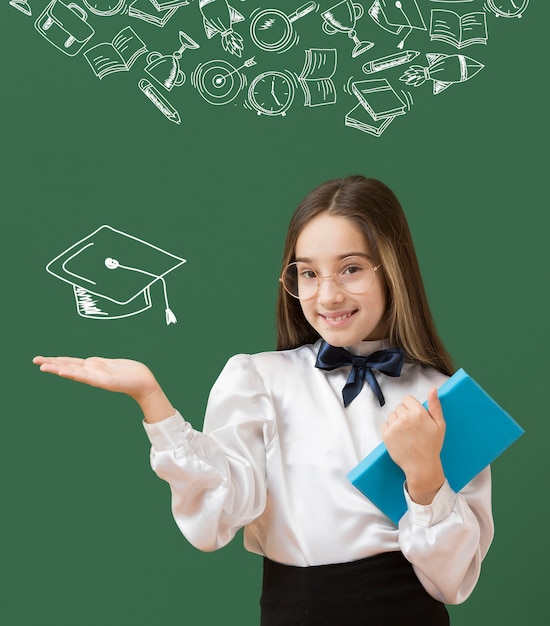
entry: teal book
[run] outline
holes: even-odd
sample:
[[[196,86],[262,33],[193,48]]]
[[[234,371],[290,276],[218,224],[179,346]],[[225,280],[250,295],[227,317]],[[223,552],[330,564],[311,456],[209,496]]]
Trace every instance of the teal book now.
[[[513,418],[497,404],[487,392],[463,370],[461,368],[439,388],[438,393],[446,422],[446,432],[441,454],[442,465],[449,484],[454,491],[458,492],[480,472],[491,463],[525,432]],[[381,442],[368,456],[349,472],[347,479],[397,525],[407,508],[403,488],[405,476],[400,467],[394,463],[386,449],[385,444]]]

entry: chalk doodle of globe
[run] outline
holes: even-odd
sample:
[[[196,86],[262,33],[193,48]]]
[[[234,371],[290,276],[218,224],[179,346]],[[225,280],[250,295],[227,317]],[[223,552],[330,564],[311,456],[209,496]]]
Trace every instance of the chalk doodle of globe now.
[[[151,112],[180,127],[186,123],[181,111],[198,99],[205,107],[236,106],[267,119],[290,117],[299,106],[311,110],[332,106],[335,122],[377,138],[396,120],[401,122],[412,109],[449,89],[467,89],[462,83],[482,80],[490,32],[506,19],[521,19],[530,0],[486,0],[433,2],[426,0],[309,1],[303,4],[292,2],[225,0],[79,0],[74,2],[27,0],[10,0],[10,5],[34,21],[34,29],[73,65],[74,71],[89,72],[92,80],[114,80],[123,71],[134,74],[136,97],[149,99]]]

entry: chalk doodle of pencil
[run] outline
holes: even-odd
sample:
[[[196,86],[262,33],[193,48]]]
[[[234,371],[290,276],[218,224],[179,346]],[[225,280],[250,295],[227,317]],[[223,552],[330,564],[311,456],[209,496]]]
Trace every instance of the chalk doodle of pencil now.
[[[244,105],[246,108],[255,110],[258,115],[273,116],[285,116],[294,101],[296,88],[295,84],[296,80],[295,75],[287,71],[277,71],[271,70],[258,74],[251,82],[248,91],[248,99]]]
[[[322,29],[326,34],[331,35],[338,33],[345,33],[355,44],[351,54],[353,58],[357,57],[370,49],[374,46],[373,42],[359,40],[356,30],[356,22],[363,16],[364,10],[361,4],[355,3],[350,0],[343,0],[322,13],[323,23]]]
[[[162,29],[174,15],[180,7],[188,5],[188,1],[183,2],[177,1],[176,2],[160,0],[133,0],[128,9],[128,16],[147,22],[154,25]]]
[[[141,239],[107,225],[102,225],[94,231],[66,249],[47,264],[46,269],[50,274],[72,286],[78,314],[82,317],[101,320],[126,318],[143,312],[152,307],[151,289],[156,282],[162,283],[165,309],[165,320],[167,325],[176,323],[177,319],[169,305],[167,287],[165,277],[183,264],[186,260]]]
[[[147,65],[143,70],[167,91],[171,91],[173,87],[183,85],[186,79],[186,75],[180,67],[180,61],[186,49],[196,49],[201,46],[183,31],[179,31],[180,48],[168,55],[164,55],[156,51],[149,53],[147,57]]]
[[[244,47],[244,41],[240,34],[233,30],[233,25],[245,20],[244,16],[228,4],[227,0],[199,0],[199,8],[203,18],[203,24],[207,38],[210,39],[220,33],[223,50],[241,58]]]
[[[397,45],[398,49],[403,49],[405,41],[413,30],[427,31],[427,28],[416,0],[376,0],[367,11],[375,23],[383,29],[395,35],[399,35],[404,34]]]
[[[76,56],[95,34],[95,30],[87,23],[88,15],[84,9],[75,3],[66,4],[59,0],[53,0],[40,15],[35,22],[35,29],[56,48],[65,54],[72,57]]]
[[[422,85],[426,80],[433,80],[433,94],[437,95],[453,84],[462,83],[474,77],[485,65],[467,56],[461,55],[448,55],[436,53],[428,53],[426,56],[428,63],[427,67],[417,65],[413,65],[408,68],[400,78],[400,80],[415,87]]]
[[[430,39],[433,41],[442,41],[459,49],[476,44],[487,44],[488,36],[486,18],[485,12],[472,12],[460,15],[453,11],[445,9],[434,9],[431,11],[430,32]]]
[[[365,74],[372,74],[392,69],[401,65],[409,63],[421,54],[420,52],[415,50],[404,50],[404,51],[371,60],[363,64],[362,69]]]
[[[129,71],[137,59],[148,50],[146,45],[133,29],[129,25],[116,34],[111,42],[103,42],[92,47],[84,52],[84,56],[95,74],[99,79],[103,79],[107,75],[117,72],[124,71]]]
[[[529,3],[529,0],[487,0],[484,9],[495,14],[496,17],[513,18],[521,18]]]
[[[256,46],[265,51],[270,52],[283,53],[299,42],[299,36],[294,27],[294,22],[299,19],[309,14],[318,10],[318,5],[314,0],[301,6],[295,11],[289,15],[278,9],[255,9],[250,16],[250,35],[252,40]]]
[[[29,3],[25,0],[10,0],[9,4],[14,8],[28,16],[32,16],[32,9]]]
[[[174,107],[156,88],[149,80],[143,78],[138,83],[138,88],[157,109],[160,112],[164,115],[166,119],[177,125],[181,125],[181,118],[178,111]]]
[[[399,95],[385,77],[380,79],[370,79],[351,82],[351,91],[358,100],[358,104],[346,114],[345,125],[377,137],[381,136],[396,117],[407,113],[413,103],[406,98]]]
[[[309,107],[313,107],[325,105],[335,104],[337,99],[337,94],[336,87],[332,78],[337,70],[337,49],[326,49],[310,48],[305,51],[305,58],[303,67],[300,73],[297,77],[297,81],[303,90],[304,96],[304,106]]]
[[[212,60],[198,65],[195,69],[191,76],[191,83],[205,100],[211,104],[216,105],[226,105],[233,101],[241,91],[247,84],[247,80],[246,75],[241,71],[256,64],[255,58],[251,57],[240,66],[236,67],[224,60]]]

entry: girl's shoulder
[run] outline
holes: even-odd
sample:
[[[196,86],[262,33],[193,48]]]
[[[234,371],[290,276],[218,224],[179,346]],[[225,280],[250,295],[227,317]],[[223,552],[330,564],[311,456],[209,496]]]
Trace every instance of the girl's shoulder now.
[[[399,381],[405,392],[418,397],[422,396],[434,387],[439,388],[442,384],[448,380],[449,376],[441,372],[433,367],[415,363],[406,362],[403,367]]]
[[[242,372],[246,371],[258,375],[264,381],[280,381],[289,376],[299,376],[306,370],[314,369],[318,348],[318,343],[314,344],[307,344],[290,350],[269,351],[251,354],[236,354],[229,359],[224,369],[225,372],[238,370]]]

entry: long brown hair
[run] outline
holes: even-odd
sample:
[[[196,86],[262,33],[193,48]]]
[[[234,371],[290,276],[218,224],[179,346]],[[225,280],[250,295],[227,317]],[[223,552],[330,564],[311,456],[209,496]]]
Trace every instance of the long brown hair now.
[[[303,199],[291,219],[283,254],[282,269],[294,261],[297,239],[307,223],[321,213],[344,217],[350,220],[362,231],[373,254],[375,264],[381,264],[387,298],[385,316],[388,337],[392,345],[401,347],[405,353],[407,360],[431,366],[448,375],[454,371],[451,358],[438,335],[428,303],[409,227],[402,208],[395,194],[383,183],[376,179],[355,175],[326,182],[316,188]],[[320,336],[305,319],[299,301],[288,294],[280,283],[278,293],[276,319],[277,325],[277,350],[294,348],[317,340]]]

